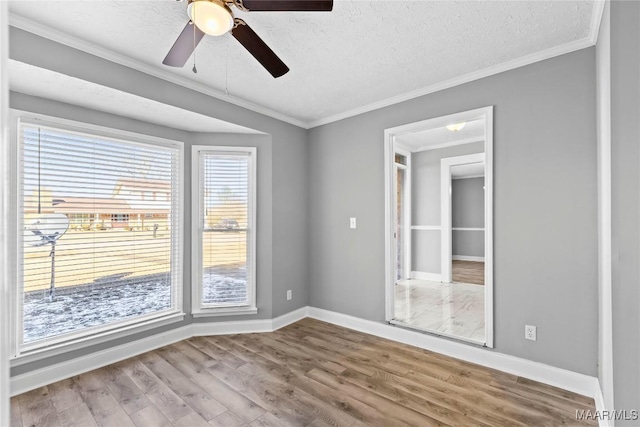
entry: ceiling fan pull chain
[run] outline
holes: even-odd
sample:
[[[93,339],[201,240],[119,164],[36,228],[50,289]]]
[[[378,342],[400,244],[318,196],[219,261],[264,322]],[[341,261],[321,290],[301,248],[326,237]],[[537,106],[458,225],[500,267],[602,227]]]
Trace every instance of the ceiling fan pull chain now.
[[[226,96],[229,96],[228,85],[228,52],[226,52],[225,55],[225,92]]]
[[[197,74],[196,61],[196,44],[197,46],[196,37],[196,28],[195,21],[196,11],[194,7],[192,24],[193,28],[193,65],[194,63],[192,70],[194,74]]]

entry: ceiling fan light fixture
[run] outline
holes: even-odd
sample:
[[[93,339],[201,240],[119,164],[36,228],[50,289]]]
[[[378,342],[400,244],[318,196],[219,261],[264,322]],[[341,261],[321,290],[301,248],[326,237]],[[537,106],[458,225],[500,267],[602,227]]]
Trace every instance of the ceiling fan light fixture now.
[[[466,123],[467,122],[462,122],[458,123],[452,124],[446,126],[446,127],[449,131],[456,132],[461,130],[465,127]]]
[[[217,36],[223,35],[231,30],[234,24],[234,18],[229,8],[221,0],[191,0],[188,5],[187,12],[190,19],[200,30],[206,34]]]

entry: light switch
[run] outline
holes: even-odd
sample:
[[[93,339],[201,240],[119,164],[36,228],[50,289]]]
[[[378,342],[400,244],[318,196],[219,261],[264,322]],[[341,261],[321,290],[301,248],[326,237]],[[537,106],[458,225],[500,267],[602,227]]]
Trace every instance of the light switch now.
[[[350,220],[350,228],[352,229],[356,229],[356,217],[351,217]]]

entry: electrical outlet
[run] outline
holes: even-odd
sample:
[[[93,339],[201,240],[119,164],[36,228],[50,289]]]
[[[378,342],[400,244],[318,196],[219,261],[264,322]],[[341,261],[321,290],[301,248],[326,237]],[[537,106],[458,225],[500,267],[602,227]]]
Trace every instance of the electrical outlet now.
[[[292,290],[287,290],[286,296],[287,300],[291,300],[292,298]]]
[[[351,217],[350,220],[350,228],[352,229],[356,229],[356,217]]]
[[[526,325],[525,326],[525,339],[529,340],[536,341],[537,337],[537,330],[536,326]]]

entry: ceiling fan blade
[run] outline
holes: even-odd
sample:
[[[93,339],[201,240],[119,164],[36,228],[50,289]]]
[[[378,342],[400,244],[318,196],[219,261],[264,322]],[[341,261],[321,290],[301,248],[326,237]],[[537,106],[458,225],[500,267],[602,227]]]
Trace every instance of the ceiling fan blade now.
[[[333,6],[333,0],[242,0],[242,5],[249,11],[331,11]]]
[[[283,62],[249,26],[241,19],[235,18],[236,26],[232,29],[232,34],[264,67],[274,78],[280,77],[290,70]]]
[[[189,22],[185,27],[166,56],[162,63],[165,65],[176,67],[183,67],[192,54],[195,48],[205,35],[205,33]]]

